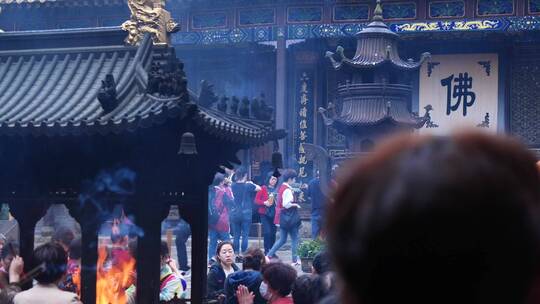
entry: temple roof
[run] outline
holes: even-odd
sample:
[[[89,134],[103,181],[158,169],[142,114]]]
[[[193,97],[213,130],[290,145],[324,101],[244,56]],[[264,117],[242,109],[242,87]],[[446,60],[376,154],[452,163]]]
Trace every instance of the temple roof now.
[[[411,85],[379,83],[353,84],[348,83],[337,87],[336,101],[339,106],[333,103],[329,103],[327,108],[319,108],[319,111],[323,117],[325,124],[329,126],[333,125],[339,129],[345,129],[352,130],[389,123],[398,127],[413,128],[420,128],[430,121],[430,112],[433,108],[429,105],[424,108],[424,114],[421,118],[416,114],[411,113],[409,108],[412,91]]]
[[[13,4],[32,3],[37,3],[54,2],[58,0],[0,0],[0,4]]]
[[[148,35],[138,47],[120,45],[63,47],[39,49],[0,50],[0,134],[27,134],[52,136],[69,134],[116,133],[141,127],[147,127],[174,117],[185,118],[190,109],[196,109],[195,114],[191,116],[203,130],[228,140],[243,144],[258,145],[281,136],[274,130],[272,121],[259,121],[234,117],[198,106],[189,101],[187,87],[169,94],[153,91],[151,85],[156,66],[156,62],[172,51],[168,48],[154,46]],[[112,106],[107,103],[107,92],[102,86],[112,80],[115,98],[111,98]],[[47,35],[48,30],[40,33],[19,33],[30,40],[42,35]],[[0,44],[13,40],[15,34],[0,35]],[[25,39],[18,37],[18,45]],[[63,43],[69,45],[69,39]]]
[[[151,40],[147,38],[140,48],[119,46],[5,51],[0,52],[0,133],[24,132],[54,134],[59,133],[77,133],[83,130],[94,131],[132,127],[140,121],[152,119],[174,109],[182,97],[162,98],[143,93],[148,75],[145,71],[151,63]],[[113,74],[116,84],[118,107],[106,114],[97,97],[101,84],[107,74]]]
[[[334,117],[334,123],[338,125],[354,128],[377,125],[386,122],[401,126],[420,127],[425,123],[424,119],[410,113],[405,102],[399,101],[389,102],[385,102],[379,99],[374,99],[368,100],[364,99],[357,102],[348,102],[343,104],[342,114],[338,117]]]
[[[340,45],[335,52],[339,55],[339,60],[335,60],[334,55],[336,54],[327,51],[326,55],[331,61],[333,66],[336,70],[340,69],[344,66],[349,66],[353,68],[374,68],[383,64],[389,63],[396,68],[407,70],[414,70],[420,68],[423,62],[430,57],[429,53],[422,54],[420,61],[416,62],[412,59],[404,60],[400,58],[398,50],[398,43],[399,37],[396,33],[392,32],[388,26],[383,22],[381,4],[378,0],[374,14],[373,21],[365,28],[357,34],[357,47],[355,55],[351,60],[344,55],[344,50]]]
[[[242,143],[246,137],[261,141],[267,141],[284,138],[287,133],[283,130],[274,130],[273,124],[266,121],[251,119],[247,119],[229,115],[217,110],[204,108],[199,106],[200,111],[195,119],[198,125],[211,134],[220,137],[227,136],[227,138],[235,142]]]
[[[106,5],[115,5],[124,4],[125,1],[121,0],[0,0],[0,5],[9,5],[7,4],[15,5],[19,4],[20,5],[28,4],[39,5],[50,5],[52,4],[57,5],[80,6],[99,5],[97,6]]]
[[[34,4],[57,3],[62,3],[68,5],[72,4],[77,5],[104,4],[102,5],[125,3],[125,0],[0,0],[0,4]],[[179,0],[166,0],[166,2],[178,3],[187,5],[205,3],[216,4],[220,5],[234,3],[239,3],[244,4],[252,2],[254,4],[266,4],[268,0],[248,0],[250,1],[242,0]],[[289,2],[292,0],[278,0],[275,2]],[[300,2],[303,0],[298,0],[295,2]]]

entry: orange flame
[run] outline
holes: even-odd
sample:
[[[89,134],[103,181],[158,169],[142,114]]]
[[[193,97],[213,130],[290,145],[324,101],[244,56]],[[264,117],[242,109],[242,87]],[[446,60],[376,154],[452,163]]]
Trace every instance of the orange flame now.
[[[133,275],[135,271],[135,259],[131,257],[127,259],[118,261],[118,263],[113,263],[109,269],[105,269],[105,263],[107,259],[107,251],[105,246],[101,246],[98,250],[97,275],[96,290],[96,304],[108,304],[112,303],[117,304],[126,304],[127,300],[126,289],[134,283]]]
[[[77,292],[77,293],[80,297],[81,291],[81,276],[80,267],[78,267],[74,272],[72,275],[72,279],[74,284],[75,284]]]

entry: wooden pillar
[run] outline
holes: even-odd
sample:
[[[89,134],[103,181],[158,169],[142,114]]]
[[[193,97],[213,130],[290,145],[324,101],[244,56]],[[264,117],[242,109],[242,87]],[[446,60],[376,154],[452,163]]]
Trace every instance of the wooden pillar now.
[[[70,207],[70,213],[79,223],[81,227],[81,299],[83,303],[96,303],[96,270],[98,255],[98,230],[101,224],[101,223],[97,221],[97,213],[98,211],[95,205],[90,202],[77,202],[77,204]]]
[[[286,41],[283,33],[283,37],[278,37],[277,41],[276,56],[276,103],[275,107],[276,109],[275,113],[276,129],[287,129],[287,95],[286,91],[287,87],[287,64],[286,66],[287,56]],[[280,140],[280,151],[282,154],[286,152],[284,142],[284,140]],[[281,29],[283,31],[285,30]]]
[[[23,259],[25,263],[24,266],[24,271],[28,272],[32,266],[31,263],[34,247],[34,236],[36,223],[45,214],[46,206],[37,201],[29,200],[31,201],[15,202],[10,205],[10,211],[17,221],[19,225],[20,237],[19,245],[20,255]],[[24,290],[32,287],[32,282],[30,282],[23,287]]]
[[[198,304],[202,304],[206,296],[207,274],[207,261],[208,239],[208,188],[203,185],[198,185],[197,190],[193,192],[196,202],[189,202],[189,218],[192,231],[192,270],[191,303]]]
[[[144,235],[138,237],[137,244],[137,261],[136,266],[137,272],[136,303],[159,303],[160,277],[160,253],[161,231],[161,223],[168,214],[169,206],[158,199],[147,194],[137,196],[135,200],[136,206],[134,209],[136,216],[135,220],[137,225],[143,230]]]
[[[83,303],[96,303],[96,269],[98,257],[98,253],[97,249],[98,243],[98,232],[99,226],[95,223],[90,223],[81,223],[81,230],[82,234],[81,239],[81,262],[82,266],[81,273],[81,297]]]
[[[417,19],[422,20],[424,20],[428,18],[429,16],[429,8],[428,4],[426,0],[419,0],[417,3],[417,8],[416,12],[417,16]]]

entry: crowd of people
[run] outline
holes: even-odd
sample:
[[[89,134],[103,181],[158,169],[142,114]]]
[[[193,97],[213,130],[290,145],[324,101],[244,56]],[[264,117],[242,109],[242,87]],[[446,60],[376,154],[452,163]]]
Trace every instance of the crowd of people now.
[[[540,177],[535,156],[516,140],[479,133],[465,132],[443,137],[429,136],[402,136],[380,146],[370,155],[349,165],[339,180],[326,219],[327,251],[315,259],[312,267],[324,269],[303,276],[289,265],[262,253],[261,249],[251,248],[245,252],[241,270],[237,270],[233,262],[236,248],[226,241],[219,244],[213,269],[218,275],[208,277],[209,297],[217,302],[248,304],[255,303],[342,303],[346,304],[443,303],[511,303],[533,304],[540,303]],[[283,238],[289,231],[280,232]]]
[[[260,248],[250,247],[246,250],[242,260],[242,270],[235,263],[235,252],[231,241],[223,241],[218,244],[215,254],[216,263],[211,266],[208,275],[208,303],[245,304],[264,304],[268,303],[277,304],[312,304],[321,301],[333,301],[337,296],[335,285],[334,274],[331,270],[329,257],[326,252],[319,253],[314,259],[311,273],[298,276],[295,268],[290,265],[274,259],[269,259]]]
[[[28,273],[23,273],[24,261],[19,255],[18,244],[12,241],[7,241],[0,247],[0,303],[30,304],[35,303],[53,303],[57,304],[70,303],[80,303],[78,296],[80,292],[80,266],[81,245],[80,241],[68,227],[59,227],[55,232],[51,241],[37,247],[34,251],[32,260],[28,262],[32,270]],[[33,287],[24,291],[20,290],[22,285],[35,281]]]
[[[0,243],[0,304],[34,304],[42,303],[61,304],[68,303],[73,304],[80,303],[81,283],[81,238],[76,238],[74,233],[70,228],[62,227],[57,228],[50,241],[35,248],[31,261],[27,261],[31,270],[27,273],[23,273],[24,261],[19,255],[18,244],[11,241]],[[106,262],[98,266],[98,271],[108,271],[115,267],[122,269],[136,258],[136,238],[130,237],[130,222],[122,218],[114,219],[110,231],[110,243],[106,247]],[[170,255],[169,244],[161,242],[160,253],[161,259],[159,300],[164,302],[186,298],[187,284],[175,260]],[[123,286],[118,286],[118,293],[124,295],[118,298],[125,298],[128,304],[136,303],[136,283],[137,277],[134,268],[127,281],[122,281]],[[31,283],[32,288],[22,291],[20,287]]]
[[[277,171],[268,176],[265,184],[258,185],[249,180],[247,171],[242,167],[232,171],[226,171],[226,174],[216,174],[212,185],[209,189],[209,249],[208,254],[209,266],[207,292],[208,299],[220,303],[238,303],[242,299],[246,300],[252,296],[253,303],[266,303],[271,300],[277,303],[291,303],[288,297],[296,280],[296,271],[294,267],[299,265],[297,252],[301,220],[299,212],[297,174],[295,170],[289,169]],[[321,236],[326,199],[320,186],[320,180],[318,176],[309,183],[307,192],[312,204],[312,236],[315,240]],[[309,290],[318,290],[319,294],[314,296],[322,298],[330,292],[330,282],[315,274],[298,278],[296,295],[299,303],[312,303],[313,298],[306,298],[305,291],[309,284]],[[250,227],[256,217],[261,221],[264,248],[249,247],[248,243]],[[291,238],[291,251],[292,265],[285,265],[276,253]],[[324,254],[325,265],[327,265],[328,255]],[[247,291],[241,297],[236,292]],[[237,264],[242,266],[241,271]]]
[[[347,166],[348,170],[341,176],[326,215],[325,229],[327,248],[314,258],[311,274],[301,274],[291,265],[271,255],[283,243],[279,241],[265,248],[242,247],[242,231],[232,243],[229,236],[231,204],[244,203],[243,192],[248,191],[261,196],[253,206],[259,214],[266,214],[266,207],[274,206],[274,224],[279,224],[281,238],[294,235],[287,223],[287,209],[298,208],[288,192],[295,179],[295,171],[284,170],[281,185],[273,177],[262,187],[242,185],[235,190],[225,176],[216,176],[213,187],[213,207],[208,211],[216,216],[213,224],[215,244],[211,256],[213,262],[208,273],[208,303],[271,304],[316,304],[473,303],[478,304],[505,303],[540,304],[540,175],[536,157],[516,140],[479,133],[458,133],[451,136],[403,136],[381,145],[370,155]],[[31,277],[37,281],[31,289],[22,292],[19,285],[27,279],[22,270],[25,262],[18,255],[17,246],[8,242],[0,249],[0,303],[80,303],[76,292],[66,291],[66,273],[70,269],[69,262],[80,264],[80,253],[67,233],[36,248],[30,265],[39,271]],[[161,247],[161,278],[160,299],[166,301],[172,297],[182,297],[187,285],[170,254],[168,244],[164,242]],[[126,248],[123,234],[113,236],[113,256]],[[275,193],[275,202],[269,202],[271,193]],[[241,183],[250,184],[240,173]],[[242,259],[236,259],[236,253],[242,253]]]
[[[274,175],[270,175],[265,185],[260,186],[247,179],[248,174],[244,168],[240,168],[228,175],[217,173],[209,190],[209,254],[208,258],[210,267],[216,261],[213,255],[219,242],[230,241],[232,233],[232,247],[238,254],[236,262],[241,262],[247,252],[250,228],[253,222],[253,213],[257,214],[262,226],[262,231],[264,242],[264,252],[268,258],[278,259],[277,252],[286,242],[289,235],[292,243],[291,248],[293,265],[298,265],[297,251],[301,221],[299,211],[301,207],[298,203],[296,197],[297,190],[292,187],[296,182],[297,173],[291,169],[284,170],[280,178]],[[317,233],[313,236],[317,239],[320,229],[316,225]],[[280,237],[276,240],[277,231]]]

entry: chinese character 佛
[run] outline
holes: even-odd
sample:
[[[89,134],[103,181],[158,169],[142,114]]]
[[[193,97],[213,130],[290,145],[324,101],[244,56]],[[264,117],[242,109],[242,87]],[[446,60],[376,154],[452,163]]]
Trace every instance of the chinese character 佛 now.
[[[453,74],[447,78],[441,80],[441,84],[443,87],[447,87],[447,109],[446,114],[449,115],[454,111],[458,110],[463,101],[463,116],[467,116],[467,108],[473,106],[476,98],[476,94],[472,91],[473,79],[468,73],[459,73],[459,76],[455,79]],[[453,98],[458,98],[454,105],[452,101]]]

